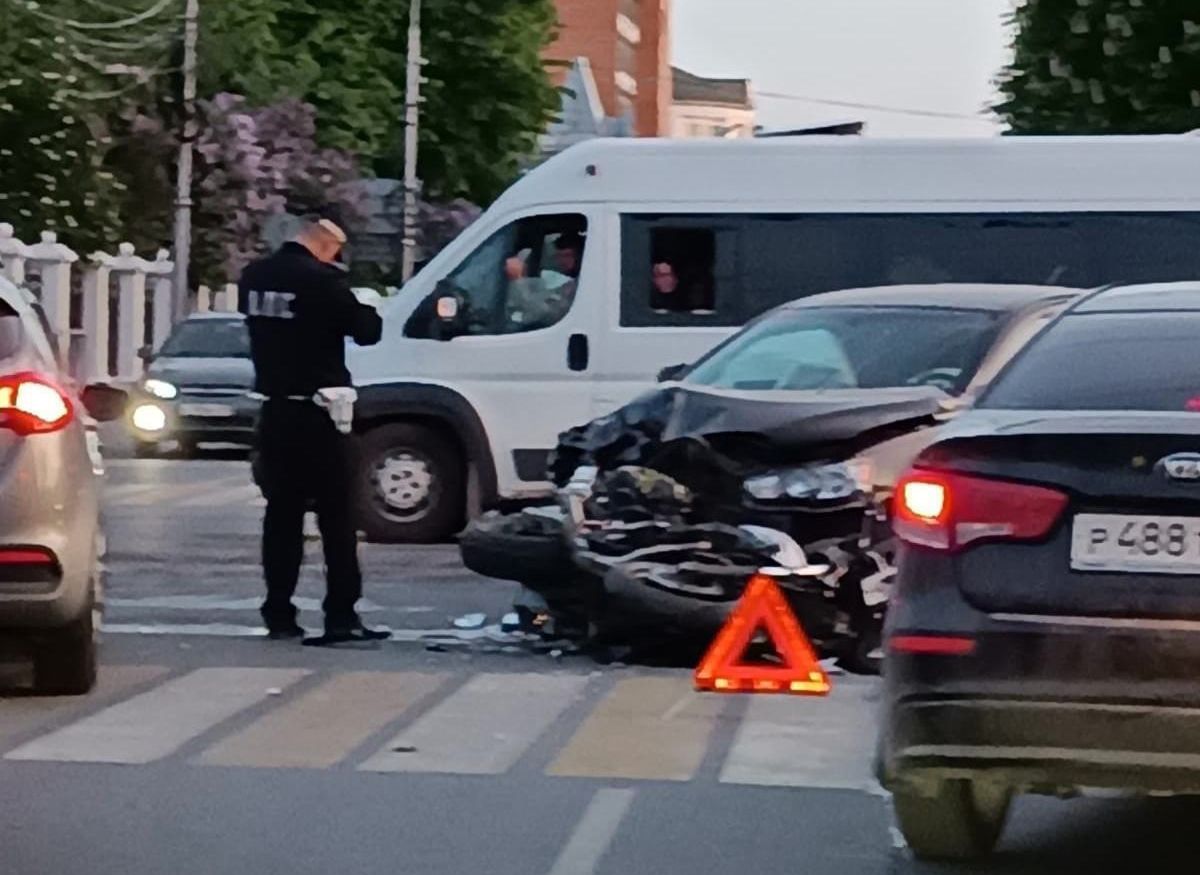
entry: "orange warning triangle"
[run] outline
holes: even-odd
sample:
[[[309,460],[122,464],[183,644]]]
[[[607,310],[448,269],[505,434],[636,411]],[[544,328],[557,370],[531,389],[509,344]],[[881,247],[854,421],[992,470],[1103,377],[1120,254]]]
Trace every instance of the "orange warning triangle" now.
[[[822,669],[810,643],[791,611],[783,595],[772,578],[764,574],[757,574],[751,578],[740,601],[718,634],[695,671],[694,680],[696,689],[723,692],[761,692],[827,695],[831,688],[829,679]],[[783,661],[783,665],[748,665],[741,662],[746,649],[759,628],[763,628]]]

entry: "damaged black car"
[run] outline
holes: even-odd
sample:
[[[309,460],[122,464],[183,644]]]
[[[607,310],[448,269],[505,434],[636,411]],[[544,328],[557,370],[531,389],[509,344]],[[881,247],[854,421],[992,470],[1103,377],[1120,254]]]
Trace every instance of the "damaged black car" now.
[[[863,672],[877,668],[879,636],[893,572],[891,535],[885,522],[890,481],[933,435],[936,426],[959,408],[1078,291],[1064,288],[954,284],[849,290],[812,296],[769,311],[692,365],[668,369],[661,385],[610,415],[564,433],[550,461],[550,477],[559,489],[558,506],[476,521],[462,537],[466,565],[484,574],[517,580],[540,597],[545,611],[573,635],[602,640],[708,639],[725,619],[752,573],[763,568],[775,575],[816,648]]]

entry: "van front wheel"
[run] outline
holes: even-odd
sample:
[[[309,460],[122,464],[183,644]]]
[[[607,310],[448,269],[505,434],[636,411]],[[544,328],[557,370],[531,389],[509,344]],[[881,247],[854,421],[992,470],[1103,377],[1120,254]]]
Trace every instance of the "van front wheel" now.
[[[449,437],[425,426],[397,422],[374,429],[363,435],[360,454],[359,511],[360,526],[369,541],[380,543],[434,543],[446,539],[461,527],[464,514],[466,477],[464,461]]]

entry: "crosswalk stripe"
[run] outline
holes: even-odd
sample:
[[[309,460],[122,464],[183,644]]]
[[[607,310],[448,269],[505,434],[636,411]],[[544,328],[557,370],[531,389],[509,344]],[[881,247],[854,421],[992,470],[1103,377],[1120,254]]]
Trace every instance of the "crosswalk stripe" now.
[[[169,756],[190,740],[269,696],[272,689],[286,687],[309,673],[301,669],[237,668],[203,668],[166,683],[131,699],[111,706],[30,742],[7,754],[6,759],[23,760],[144,764]]]
[[[49,697],[24,696],[17,698],[0,698],[0,749],[4,748],[8,742],[51,722],[59,717],[84,708],[94,708],[96,704],[114,700],[129,690],[164,676],[168,671],[164,666],[108,666],[101,671],[96,687],[88,697]]]
[[[687,781],[693,776],[703,760],[715,722],[727,699],[694,693],[689,678],[667,677],[634,677],[620,681],[592,712],[548,771],[551,775],[586,777]]]
[[[138,495],[153,492],[161,488],[161,484],[132,483],[105,487],[103,493],[105,501],[109,503],[120,503]]]
[[[871,761],[875,743],[876,721],[868,696],[874,688],[869,682],[835,681],[829,697],[753,696],[720,774],[721,783],[864,790],[872,787]]]
[[[247,484],[240,478],[231,485],[227,484],[219,489],[207,490],[201,494],[178,502],[176,506],[189,508],[244,505],[249,506],[256,499],[261,497],[261,489],[252,483]]]
[[[522,674],[478,674],[359,767],[366,771],[391,772],[427,772],[469,774],[500,774],[508,770],[543,733],[582,693],[587,683],[585,675]]]
[[[356,671],[338,675],[286,705],[267,714],[242,731],[222,740],[201,755],[198,761],[206,765],[293,768],[325,768],[339,763],[372,735],[430,694],[445,680],[445,675]]]
[[[174,484],[158,484],[152,489],[121,497],[109,503],[117,506],[128,507],[143,507],[164,504],[180,497],[194,495],[199,487],[198,483],[176,483]]]

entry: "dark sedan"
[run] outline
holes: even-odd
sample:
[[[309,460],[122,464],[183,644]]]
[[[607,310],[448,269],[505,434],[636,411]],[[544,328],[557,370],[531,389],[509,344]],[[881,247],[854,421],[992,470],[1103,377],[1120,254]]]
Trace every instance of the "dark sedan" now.
[[[227,313],[194,314],[177,325],[159,351],[148,360],[146,375],[135,393],[129,410],[129,424],[141,455],[155,454],[167,443],[174,442],[182,455],[190,455],[200,443],[227,443],[251,445],[260,403],[253,395],[254,369],[250,356],[249,337],[243,316]]]
[[[1088,787],[1171,793],[1200,793],[1200,361],[1200,283],[1105,289],[1079,300],[1011,361],[972,409],[944,430],[897,485],[893,521],[903,547],[885,634],[885,709],[878,764],[881,780],[892,791],[900,827],[916,854],[927,857],[968,857],[987,853],[998,839],[1013,793],[1069,794]]]

